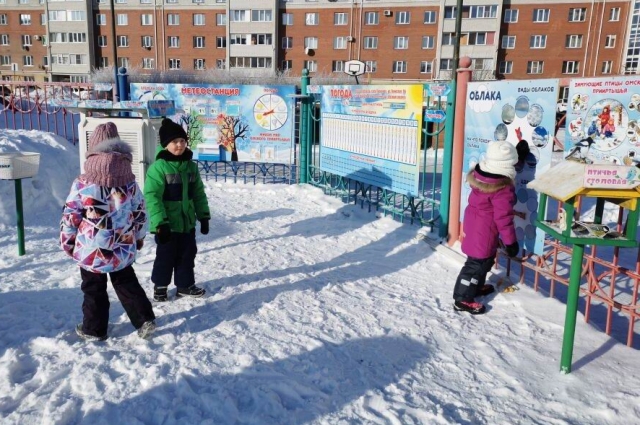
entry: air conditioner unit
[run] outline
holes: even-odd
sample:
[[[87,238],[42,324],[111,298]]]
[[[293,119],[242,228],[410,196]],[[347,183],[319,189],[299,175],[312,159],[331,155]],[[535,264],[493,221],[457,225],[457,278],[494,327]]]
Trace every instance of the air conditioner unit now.
[[[308,55],[312,53],[313,51],[313,49],[309,47],[305,48],[305,51],[304,51],[306,55]]]
[[[353,42],[355,40],[353,36],[347,36],[346,39],[346,41],[351,42]]]
[[[388,16],[386,17],[392,16],[392,11],[390,10],[384,10],[383,14],[385,15],[383,16]]]
[[[88,141],[91,135],[97,126],[107,121],[111,121],[117,126],[120,137],[125,143],[131,147],[133,156],[132,167],[137,182],[140,187],[144,187],[144,182],[147,170],[150,164],[154,162],[157,148],[159,144],[158,133],[162,119],[134,118],[122,118],[108,117],[110,118],[86,117],[83,115],[78,125],[80,162],[81,171],[84,172],[84,165],[85,155],[88,149]]]
[[[40,40],[41,38],[41,36],[39,35],[35,35],[34,38],[36,40]]]

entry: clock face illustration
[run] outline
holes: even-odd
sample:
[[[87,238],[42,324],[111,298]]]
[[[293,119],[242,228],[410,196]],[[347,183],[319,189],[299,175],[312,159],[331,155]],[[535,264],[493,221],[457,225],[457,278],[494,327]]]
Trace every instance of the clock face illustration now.
[[[285,124],[288,118],[288,109],[285,100],[280,96],[272,94],[266,94],[257,99],[253,109],[254,117],[258,125],[268,130],[277,130]]]

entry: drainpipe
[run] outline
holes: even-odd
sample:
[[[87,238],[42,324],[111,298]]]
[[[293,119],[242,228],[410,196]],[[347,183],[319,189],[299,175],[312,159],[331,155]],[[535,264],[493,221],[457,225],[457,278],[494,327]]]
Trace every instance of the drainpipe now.
[[[117,52],[116,25],[116,18],[115,11],[114,0],[110,0],[111,27],[111,33],[113,41],[112,45],[113,65],[114,74],[113,95],[113,101],[115,102],[119,101],[118,80]]]
[[[600,22],[596,50],[594,61],[594,65],[593,76],[595,76],[597,70],[598,60],[602,30],[603,23],[606,4],[606,0],[604,0],[602,4],[602,11],[600,14]]]
[[[592,0],[590,12],[589,27],[588,25],[587,38],[585,47],[584,60],[585,66],[583,66],[582,75],[582,77],[585,77],[585,72],[587,60],[587,55],[589,44],[589,42],[593,17],[593,13],[594,1],[596,0]]]

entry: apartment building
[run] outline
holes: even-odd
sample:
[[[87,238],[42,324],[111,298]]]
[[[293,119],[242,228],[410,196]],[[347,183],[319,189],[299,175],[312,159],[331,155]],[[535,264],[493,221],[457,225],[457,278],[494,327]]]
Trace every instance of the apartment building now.
[[[450,78],[453,72],[454,47],[459,40],[461,56],[471,56],[475,79],[512,79],[584,77],[638,72],[640,59],[640,0],[618,0],[583,2],[560,0],[469,0],[463,5],[460,36],[455,32],[456,0],[114,0],[113,14],[109,0],[56,1],[52,0],[0,0],[0,74],[3,79],[26,79],[62,81],[83,81],[94,67],[111,66],[138,67],[147,72],[178,70],[193,72],[216,68],[232,71],[238,68],[257,68],[285,70],[296,76],[306,67],[313,74],[341,73],[347,61],[355,59],[366,62],[366,79],[377,80],[411,81]]]

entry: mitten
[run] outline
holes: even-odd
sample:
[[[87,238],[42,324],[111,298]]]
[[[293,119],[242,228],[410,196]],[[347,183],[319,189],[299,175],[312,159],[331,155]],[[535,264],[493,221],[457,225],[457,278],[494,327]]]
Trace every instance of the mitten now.
[[[169,224],[164,223],[157,227],[156,231],[156,235],[157,243],[160,244],[165,244],[169,242],[171,238],[171,230]]]
[[[136,241],[136,249],[139,251],[143,248],[144,244],[144,240],[142,239]]]
[[[200,221],[201,229],[201,234],[206,235],[209,233],[209,221],[208,219],[204,219]]]
[[[516,146],[516,150],[518,155],[518,161],[521,162],[525,160],[526,156],[530,153],[530,149],[527,141],[525,140],[520,140]]]
[[[519,245],[517,241],[513,243],[508,245],[507,244],[505,248],[506,254],[510,257],[514,257],[518,255],[519,251]]]

